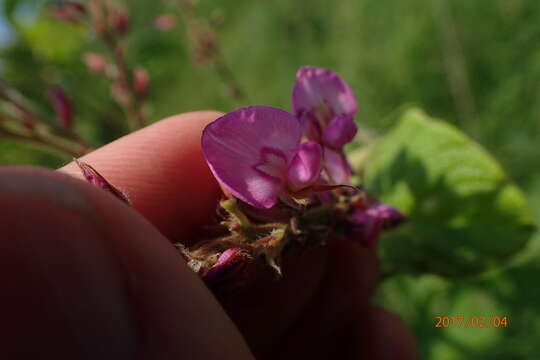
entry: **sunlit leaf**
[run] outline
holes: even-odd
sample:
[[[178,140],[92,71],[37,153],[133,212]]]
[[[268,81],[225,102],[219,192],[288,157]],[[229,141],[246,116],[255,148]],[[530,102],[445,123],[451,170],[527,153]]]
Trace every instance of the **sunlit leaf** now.
[[[381,250],[383,272],[433,273],[451,276],[470,275],[503,264],[524,246],[534,230],[532,215],[522,192],[512,183],[496,160],[477,144],[451,125],[429,117],[420,111],[412,109],[406,112],[392,131],[370,148],[369,153],[363,162],[366,185],[385,202],[397,207],[410,217],[410,222],[399,230],[381,239]]]

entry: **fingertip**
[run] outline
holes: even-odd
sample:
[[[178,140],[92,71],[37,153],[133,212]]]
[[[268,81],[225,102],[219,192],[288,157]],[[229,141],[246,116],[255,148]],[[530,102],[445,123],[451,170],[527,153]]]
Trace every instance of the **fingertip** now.
[[[134,209],[145,217],[167,237],[174,242],[191,238],[203,224],[210,222],[221,192],[205,161],[201,147],[200,140],[203,127],[223,114],[215,111],[198,111],[168,117],[134,133],[123,137],[81,158],[101,173],[104,177],[128,196]],[[76,166],[73,162],[58,170],[78,178],[83,178]]]

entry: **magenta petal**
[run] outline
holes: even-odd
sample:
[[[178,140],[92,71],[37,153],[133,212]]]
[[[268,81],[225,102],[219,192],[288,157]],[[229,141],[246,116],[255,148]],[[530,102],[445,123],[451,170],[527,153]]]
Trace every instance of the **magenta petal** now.
[[[129,205],[130,205],[130,201],[126,195],[115,187],[110,183],[96,170],[88,164],[78,159],[73,159],[81,171],[84,177],[89,183],[110,193],[122,201]]]
[[[347,143],[353,140],[356,134],[357,130],[357,126],[352,117],[348,115],[343,114],[333,118],[333,119],[323,131],[323,143],[328,146],[337,149],[341,148]]]
[[[301,144],[296,153],[289,164],[287,172],[287,180],[289,187],[292,191],[298,191],[311,185],[319,179],[322,165],[322,149],[320,145],[314,142],[309,141]]]
[[[388,205],[384,204],[377,204],[368,209],[368,212],[375,214],[381,219],[383,228],[386,229],[390,229],[395,227],[406,221],[407,217],[402,213],[398,210]]]
[[[382,226],[382,219],[375,213],[369,211],[361,210],[357,210],[351,217],[352,226],[352,230],[354,235],[360,242],[362,244],[369,247],[374,246],[379,238],[381,232]]]
[[[285,178],[288,164],[300,143],[301,131],[299,121],[287,112],[276,108],[264,106],[252,106],[234,111],[223,116],[206,126],[202,136],[202,146],[206,159],[213,174],[223,187],[236,197],[257,208],[270,208],[277,202],[279,194],[285,189]]]
[[[214,291],[219,291],[228,288],[233,288],[246,280],[249,275],[247,268],[252,258],[247,250],[239,248],[229,248],[222,253],[215,264],[202,276],[207,285]]]
[[[347,160],[344,153],[339,150],[334,150],[324,146],[324,166],[328,181],[332,184],[348,184],[351,177],[353,173],[352,169]]]
[[[406,221],[406,217],[398,210],[390,206],[383,204],[375,204],[369,208],[356,210],[351,216],[352,231],[356,238],[365,246],[372,246],[376,244],[382,231],[393,228]]]
[[[353,117],[357,111],[358,107],[353,93],[349,86],[335,73],[329,70],[310,66],[306,66],[299,69],[296,75],[296,81],[292,95],[292,103],[294,114],[301,119],[305,114],[313,112],[320,105],[326,103],[331,107],[335,115],[346,114]]]

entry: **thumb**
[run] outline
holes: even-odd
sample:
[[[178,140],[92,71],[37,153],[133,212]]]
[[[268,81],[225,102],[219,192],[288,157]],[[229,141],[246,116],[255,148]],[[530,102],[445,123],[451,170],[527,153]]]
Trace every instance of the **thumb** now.
[[[13,359],[39,358],[70,359],[175,359],[179,358],[200,359],[234,358],[247,360],[251,355],[240,334],[204,286],[178,255],[172,245],[141,216],[105,192],[62,174],[27,168],[2,168],[0,172],[0,271],[0,283],[3,287],[0,299],[0,317],[2,321],[0,358]]]

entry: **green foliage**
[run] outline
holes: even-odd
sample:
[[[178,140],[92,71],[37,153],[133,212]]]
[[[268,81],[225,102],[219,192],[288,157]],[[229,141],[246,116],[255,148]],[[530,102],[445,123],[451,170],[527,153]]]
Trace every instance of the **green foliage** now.
[[[474,274],[504,263],[514,254],[522,248],[534,230],[532,215],[523,194],[507,177],[498,163],[483,149],[452,126],[444,122],[430,118],[417,109],[406,111],[392,131],[378,141],[370,149],[364,167],[365,182],[372,193],[377,194],[383,202],[396,206],[410,218],[409,223],[380,241],[383,271],[390,272],[432,273],[455,277]]]
[[[536,358],[540,351],[540,345],[537,341],[540,317],[537,308],[540,298],[540,292],[530,285],[535,282],[539,269],[537,256],[535,260],[519,267],[513,267],[503,272],[493,274],[484,278],[457,282],[447,280],[431,275],[416,277],[405,275],[395,277],[384,282],[378,291],[377,298],[378,303],[399,313],[412,328],[417,337],[422,358],[435,359],[487,359],[491,360],[524,359]],[[508,327],[477,327],[463,325],[459,327],[435,327],[438,321],[434,316],[463,317],[507,317]]]
[[[2,140],[4,141],[0,141],[0,163],[7,165],[35,165],[37,161],[42,166],[53,168],[57,168],[62,166],[71,160],[70,158],[62,154],[56,152],[52,152],[42,146],[23,144],[13,141]]]
[[[32,26],[22,28],[21,35],[23,39],[32,50],[36,56],[49,63],[62,64],[70,64],[75,56],[75,59],[80,53],[81,45],[83,45],[87,30],[80,26],[58,22],[58,21],[50,17],[44,17],[38,19]],[[50,41],[50,39],[61,39],[61,41]]]

